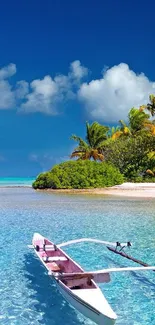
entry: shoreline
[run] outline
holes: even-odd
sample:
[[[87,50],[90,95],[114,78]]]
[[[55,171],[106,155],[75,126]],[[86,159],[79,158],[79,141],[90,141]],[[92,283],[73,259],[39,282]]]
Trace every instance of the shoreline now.
[[[37,189],[37,191],[44,191],[52,193],[81,194],[105,195],[110,195],[127,197],[154,198],[155,198],[155,183],[122,183],[124,184],[113,186],[114,187],[87,189]]]
[[[35,191],[48,192],[56,194],[61,194],[59,193],[66,194],[73,194],[77,195],[79,194],[86,195],[84,194],[91,195],[99,195],[127,197],[140,198],[155,198],[155,183],[124,183],[120,185],[116,185],[112,187],[102,188],[77,189],[40,189],[34,190],[32,186],[27,184],[23,185],[0,185],[0,189],[16,189],[27,188],[32,189]]]

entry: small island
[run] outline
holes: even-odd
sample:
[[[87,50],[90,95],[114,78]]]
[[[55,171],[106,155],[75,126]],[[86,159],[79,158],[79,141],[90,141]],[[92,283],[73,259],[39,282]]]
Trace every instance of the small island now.
[[[73,191],[77,190],[84,193],[89,192],[100,193],[109,193],[108,189],[114,187],[120,189],[119,185],[125,182],[134,183],[155,183],[155,120],[152,119],[155,114],[155,95],[150,95],[148,104],[135,108],[129,110],[127,123],[122,120],[119,121],[119,125],[110,127],[106,125],[102,125],[97,122],[93,122],[92,124],[86,123],[86,138],[85,140],[78,136],[72,134],[71,139],[77,142],[78,144],[71,154],[70,159],[74,159],[56,165],[50,170],[39,175],[36,179],[33,184],[34,189],[62,190]],[[102,192],[100,189],[106,189]],[[121,188],[126,189],[126,186]]]

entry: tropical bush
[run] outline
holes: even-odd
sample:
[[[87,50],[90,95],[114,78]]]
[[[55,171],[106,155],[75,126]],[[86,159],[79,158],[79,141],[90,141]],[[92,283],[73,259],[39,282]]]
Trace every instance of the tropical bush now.
[[[148,175],[146,172],[148,169],[152,170],[155,165],[155,159],[151,159],[149,156],[149,152],[155,147],[155,137],[150,136],[142,133],[134,137],[121,137],[113,141],[109,142],[104,151],[105,160],[114,164],[120,171],[125,176],[126,180],[142,181],[144,178],[145,182]]]
[[[124,179],[123,176],[118,169],[109,163],[86,160],[87,161],[68,161],[54,166],[50,171],[43,173],[38,176],[36,180],[33,184],[33,188],[38,189],[52,188],[53,189],[73,189],[96,188],[100,188],[105,187],[112,186],[123,183]]]
[[[109,128],[94,121],[91,126],[86,122],[86,136],[84,140],[78,136],[73,136],[70,138],[79,143],[78,145],[71,154],[71,158],[77,157],[78,160],[86,160],[91,159],[109,162],[116,166],[125,177],[126,180],[139,182],[151,180],[154,181],[155,175],[155,122],[152,118],[155,114],[155,96],[151,94],[149,98],[150,102],[146,105],[143,105],[138,108],[130,108],[128,115],[128,119],[126,122],[122,120],[119,121],[119,125],[114,127]]]

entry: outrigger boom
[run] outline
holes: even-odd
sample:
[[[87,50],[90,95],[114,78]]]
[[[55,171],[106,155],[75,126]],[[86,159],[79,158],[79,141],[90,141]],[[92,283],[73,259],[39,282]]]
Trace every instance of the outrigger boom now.
[[[77,239],[68,241],[57,245],[58,248],[59,246],[59,248],[67,246],[73,244],[84,242],[92,242],[101,244],[106,245],[104,246],[110,245],[116,248],[118,246],[123,248],[124,247],[128,247],[132,246],[131,242],[124,243],[116,242],[110,242],[96,239],[88,238],[80,238],[82,239]]]
[[[87,277],[93,279],[97,282],[95,276],[98,275],[98,276],[107,275],[110,273],[116,272],[137,271],[146,271],[155,270],[155,266],[149,266],[147,267],[132,267],[116,268],[112,268],[99,270],[95,271],[87,272],[79,273],[81,272],[75,273],[63,273],[58,276],[59,279],[63,279],[67,280],[72,279],[79,279],[83,277]],[[103,281],[106,282],[110,282],[108,281]]]
[[[150,265],[149,264],[142,261],[131,256],[125,253],[123,249],[126,247],[131,247],[132,245],[133,244],[129,241],[125,243],[121,243],[117,241],[118,242],[112,242],[104,241],[96,239],[88,238],[82,238],[80,239],[72,240],[62,243],[56,246],[61,247],[62,247],[77,243],[86,242],[92,242],[105,245],[109,251],[111,251],[121,256],[133,261],[134,262],[145,267],[150,267]],[[155,269],[153,269],[151,270],[155,272]],[[143,271],[143,268],[142,269]]]

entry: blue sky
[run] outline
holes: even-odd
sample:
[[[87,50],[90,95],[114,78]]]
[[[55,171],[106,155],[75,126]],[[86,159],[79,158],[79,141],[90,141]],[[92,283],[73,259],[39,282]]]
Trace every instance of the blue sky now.
[[[129,108],[147,102],[150,93],[155,93],[155,81],[154,58],[155,45],[154,40],[154,13],[155,5],[153,0],[148,2],[112,0],[105,1],[101,0],[80,0],[76,1],[52,0],[30,0],[16,1],[6,0],[1,2],[0,9],[0,40],[1,44],[0,61],[0,176],[33,176],[68,158],[75,145],[69,138],[74,133],[81,136],[85,136],[85,120],[91,122],[96,120],[101,123],[110,125],[115,124],[121,118],[125,119]]]

